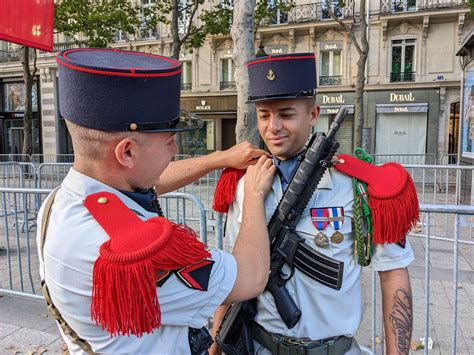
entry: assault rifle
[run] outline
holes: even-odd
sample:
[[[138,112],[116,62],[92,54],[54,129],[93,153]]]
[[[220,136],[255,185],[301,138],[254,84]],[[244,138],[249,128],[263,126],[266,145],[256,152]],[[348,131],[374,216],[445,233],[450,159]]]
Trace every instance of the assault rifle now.
[[[338,290],[342,284],[343,263],[326,256],[305,245],[304,238],[298,236],[295,230],[297,224],[326,170],[332,166],[332,160],[339,146],[335,140],[335,136],[341,125],[347,113],[347,109],[341,108],[334,119],[327,134],[319,133],[312,134],[307,141],[297,169],[268,225],[271,259],[269,279],[266,288],[273,296],[277,310],[288,328],[293,328],[301,318],[301,313],[285,287],[286,282],[293,276],[295,267],[316,281]],[[232,305],[226,313],[216,337],[217,344],[227,355],[254,354],[252,333],[253,321],[256,314],[256,299]],[[291,270],[289,275],[284,275],[281,270],[286,263]]]

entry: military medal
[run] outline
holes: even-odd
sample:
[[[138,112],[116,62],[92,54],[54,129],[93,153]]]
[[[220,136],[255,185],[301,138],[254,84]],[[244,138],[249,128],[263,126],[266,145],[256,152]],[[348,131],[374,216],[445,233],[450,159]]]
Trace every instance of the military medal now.
[[[314,243],[319,247],[323,248],[329,246],[329,238],[323,231],[329,223],[329,212],[327,208],[311,208],[310,213],[312,222],[315,227],[318,231],[318,232],[314,238]]]
[[[329,244],[329,239],[323,232],[319,232],[315,237],[314,240],[315,244],[319,247],[323,248],[328,246]]]
[[[335,231],[331,237],[331,242],[337,244],[341,243],[344,239],[344,235],[341,232],[337,231],[336,232]]]
[[[329,222],[335,231],[332,235],[331,238],[331,242],[335,244],[340,244],[344,239],[344,234],[339,231],[339,230],[342,226],[344,222],[344,212],[343,207],[330,207],[329,210],[330,220]]]

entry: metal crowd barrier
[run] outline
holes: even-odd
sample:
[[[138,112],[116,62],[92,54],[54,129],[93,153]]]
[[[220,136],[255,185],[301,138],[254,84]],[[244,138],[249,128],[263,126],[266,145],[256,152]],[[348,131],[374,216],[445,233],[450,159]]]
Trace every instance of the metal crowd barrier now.
[[[422,334],[426,340],[438,333],[446,339],[437,339],[438,342],[444,341],[446,346],[450,346],[454,355],[459,344],[459,329],[470,329],[467,323],[473,321],[460,310],[459,305],[466,306],[465,299],[459,300],[460,283],[466,276],[466,265],[460,262],[460,254],[467,252],[461,246],[472,248],[472,227],[474,223],[474,206],[439,205],[421,204],[422,217],[420,226],[412,231],[410,240],[415,249],[424,250],[424,260],[415,259],[415,267],[423,268],[423,283],[415,287],[415,282],[421,283],[420,278],[412,280],[413,290],[424,294],[413,294],[415,319],[423,319],[422,328],[415,324],[414,336]],[[38,204],[44,200],[51,189],[0,188],[0,276],[0,293],[40,299],[40,282],[38,270],[39,263],[36,248],[36,223],[27,216],[32,211],[37,212]],[[199,232],[201,239],[206,243],[211,242],[207,229],[207,210],[198,197],[187,193],[170,193],[160,197],[160,201],[166,216],[175,222],[187,224]],[[433,258],[435,251],[441,248],[452,251],[452,261],[450,272],[452,276],[452,295],[449,299],[451,307],[449,310],[452,320],[449,325],[451,332],[449,336],[437,328],[437,315],[432,309],[438,306],[435,296],[439,286],[438,276],[439,262],[447,263],[445,259]],[[381,299],[379,286],[374,272],[369,269],[364,269],[365,275],[371,277],[372,290],[364,291],[370,293],[371,300],[367,307],[362,327],[371,329],[367,339],[358,335],[358,340],[363,347],[368,344],[376,344],[371,347],[373,353],[383,353],[383,342],[377,341],[377,335],[382,334]],[[438,228],[433,215],[448,215],[447,222],[453,225],[447,229],[453,235],[445,236],[443,230]],[[222,248],[223,219],[221,214],[216,217],[216,242],[218,247]],[[199,211],[196,215],[189,214],[192,206]],[[27,228],[21,229],[19,224],[24,220]],[[22,203],[29,208],[20,208]],[[429,351],[425,346],[425,355]],[[5,213],[7,209],[12,213]],[[447,349],[443,347],[441,353]]]
[[[61,184],[67,174],[69,170],[73,165],[73,163],[43,163],[38,166],[36,174],[37,174],[37,188],[44,188],[53,189]]]
[[[460,245],[472,244],[472,227],[474,223],[474,206],[420,204],[420,210],[422,214],[421,219],[423,226],[421,230],[410,234],[410,241],[415,251],[420,244],[424,251],[424,261],[415,259],[414,263],[408,269],[421,270],[423,274],[421,280],[411,277],[413,297],[413,319],[423,319],[423,325],[414,322],[413,339],[417,336],[424,341],[424,354],[429,354],[431,350],[441,354],[467,353],[469,349],[469,342],[465,345],[458,342],[460,329],[467,329],[466,337],[470,337],[470,329],[472,329],[472,311],[467,290],[460,302],[459,296],[460,290],[464,288],[463,283],[472,284],[472,265],[460,265]],[[375,273],[372,269],[371,275],[372,281],[371,323],[372,327],[371,344],[377,344],[377,334],[382,334],[381,292]],[[449,215],[449,220],[452,225],[453,235],[449,238],[437,235],[433,222],[433,216],[438,214]],[[375,349],[376,354],[384,354],[384,344],[382,341]],[[445,254],[442,258],[432,258],[434,251]],[[452,279],[445,281],[440,273],[451,274]],[[452,249],[452,261],[450,264],[447,253]],[[472,248],[467,250],[467,259],[472,253]],[[437,348],[432,350],[429,343],[433,344]],[[463,221],[471,220],[467,226]],[[458,309],[460,304],[464,306],[462,310]],[[446,289],[451,288],[451,295]]]
[[[382,164],[388,162],[397,162],[404,165],[407,164],[412,164],[421,165],[428,164],[432,165],[437,163],[436,154],[370,154],[374,159],[374,164]]]
[[[0,188],[0,293],[42,299],[39,272],[39,263],[36,246],[36,218],[39,207],[51,190],[45,189]],[[203,205],[197,197],[188,193],[170,193],[160,197],[165,214],[170,220],[187,225],[194,229],[204,243],[208,243],[208,238],[206,218],[206,212]],[[198,211],[198,215],[190,221],[184,208],[192,206]],[[22,230],[21,226],[24,222],[26,226]],[[27,206],[27,209],[20,206]]]
[[[31,162],[35,164],[52,163],[73,163],[74,161],[74,154],[32,154],[31,157]]]

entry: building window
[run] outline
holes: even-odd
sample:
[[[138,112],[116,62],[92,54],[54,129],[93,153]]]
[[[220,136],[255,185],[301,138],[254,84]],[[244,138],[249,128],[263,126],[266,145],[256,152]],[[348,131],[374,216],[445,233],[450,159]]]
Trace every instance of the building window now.
[[[323,86],[328,85],[342,85],[341,60],[341,51],[339,50],[337,51],[321,51],[320,55],[321,61],[321,66],[319,80],[319,85]]]
[[[128,41],[128,35],[125,31],[121,30],[119,30],[115,32],[114,37],[114,41],[117,42],[123,42]]]
[[[393,82],[401,82],[414,81],[415,77],[414,66],[415,68],[415,39],[402,39],[400,40],[393,40],[391,50],[392,48],[392,53],[391,60],[392,58],[390,81]]]
[[[142,21],[141,30],[141,37],[142,39],[153,38],[157,38],[158,34],[156,28],[151,29],[147,28],[146,24],[147,22],[147,13],[148,11],[152,11],[156,3],[156,0],[141,0],[141,23]]]
[[[182,69],[181,86],[181,90],[190,91],[192,88],[192,62],[190,61],[183,61],[182,64]]]
[[[397,12],[416,11],[416,0],[393,0],[392,3],[392,12]]]
[[[285,4],[286,6],[287,0],[268,0],[268,7],[270,11],[271,9],[272,15],[270,22],[271,25],[282,24],[286,24],[288,21],[288,13],[289,12],[280,10],[279,6],[277,5],[281,4]]]
[[[229,89],[235,89],[235,82],[234,75],[235,67],[232,59],[231,58],[227,58],[225,59],[221,59],[221,65],[220,86],[220,90]]]
[[[321,18],[324,19],[331,19],[332,17],[329,10],[329,6],[332,11],[338,18],[342,18],[343,16],[343,12],[339,0],[334,0],[332,1],[323,1],[321,4]]]

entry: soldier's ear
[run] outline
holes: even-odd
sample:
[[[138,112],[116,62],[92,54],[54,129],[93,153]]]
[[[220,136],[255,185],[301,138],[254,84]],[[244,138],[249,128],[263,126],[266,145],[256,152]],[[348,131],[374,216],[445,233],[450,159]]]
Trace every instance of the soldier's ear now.
[[[320,111],[320,107],[315,105],[311,110],[310,113],[310,122],[311,126],[314,126],[319,116]]]
[[[138,145],[135,139],[128,137],[121,139],[116,145],[114,152],[118,163],[123,166],[129,168],[133,168],[135,163],[137,153],[137,149]]]

